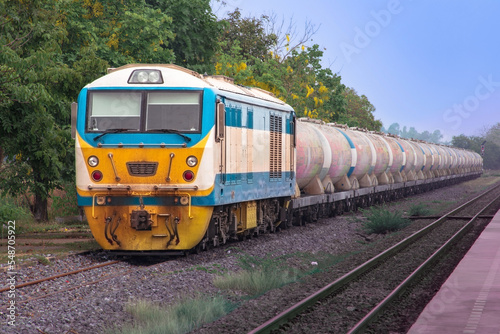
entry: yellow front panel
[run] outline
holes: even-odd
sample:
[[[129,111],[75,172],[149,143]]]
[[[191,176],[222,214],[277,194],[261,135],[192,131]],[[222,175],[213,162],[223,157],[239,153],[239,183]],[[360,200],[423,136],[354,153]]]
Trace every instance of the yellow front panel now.
[[[155,250],[188,250],[196,246],[204,236],[212,214],[212,207],[191,207],[191,219],[188,207],[177,207],[147,206],[143,209],[151,213],[152,225],[151,230],[137,230],[131,227],[130,220],[130,212],[141,209],[135,206],[96,206],[93,211],[91,207],[86,207],[85,211],[93,236],[103,249],[112,250],[138,250],[142,251]],[[108,241],[105,233],[106,217],[111,217],[110,229],[117,228],[114,232],[119,243]],[[173,234],[175,225],[177,229],[177,235]],[[112,239],[110,234],[108,230],[108,238]],[[178,222],[174,219],[178,217]]]

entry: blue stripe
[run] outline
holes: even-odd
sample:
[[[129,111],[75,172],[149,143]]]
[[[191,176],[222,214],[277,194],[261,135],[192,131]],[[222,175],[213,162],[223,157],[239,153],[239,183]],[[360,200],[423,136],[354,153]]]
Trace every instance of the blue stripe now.
[[[347,174],[347,177],[350,177],[353,172],[355,168],[355,166],[351,166]]]
[[[278,116],[282,118],[282,132],[288,134],[292,134],[293,130],[291,120],[293,117],[293,112],[285,108],[281,110],[264,107],[227,99],[224,100],[226,112],[226,126],[240,128],[244,128],[269,131],[270,123],[270,115]]]
[[[267,171],[266,173],[252,173],[252,177],[251,182],[241,182],[238,184],[222,184],[222,175],[216,175],[214,190],[208,196],[191,196],[191,202],[193,206],[212,206],[277,197],[292,196],[295,192],[295,176],[293,172],[282,172],[282,178],[270,183],[270,175]],[[143,196],[143,201],[145,206],[151,205],[158,206],[183,206],[174,202],[174,198],[179,196],[164,196],[152,196],[154,197]],[[110,205],[125,206],[140,206],[139,196],[132,196],[110,195],[111,199]],[[92,196],[85,197],[77,196],[79,206],[92,206]],[[226,179],[233,176],[242,180],[247,177],[247,172],[238,176],[235,174],[226,175]]]
[[[347,134],[343,131],[338,128],[333,127],[335,129],[341,133],[346,139],[348,142],[351,149],[356,149],[356,148],[353,142]],[[354,170],[356,166],[351,166],[347,174],[347,177],[350,177]]]
[[[403,152],[405,152],[404,149],[398,141],[396,139],[396,142],[402,151]]]
[[[403,153],[405,152],[405,151],[401,144],[396,140],[395,141],[398,145]],[[402,172],[406,165],[405,164],[400,168],[399,172]]]
[[[348,135],[341,130],[337,128],[334,128],[337,130],[346,138],[351,148],[355,148],[355,146],[353,142]]]

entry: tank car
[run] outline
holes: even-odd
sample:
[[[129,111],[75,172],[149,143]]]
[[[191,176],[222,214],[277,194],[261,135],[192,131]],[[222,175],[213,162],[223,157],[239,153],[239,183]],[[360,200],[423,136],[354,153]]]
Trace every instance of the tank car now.
[[[296,119],[293,108],[261,89],[235,85],[231,79],[221,76],[207,76],[173,65],[155,65],[133,64],[110,70],[107,74],[84,87],[72,107],[72,129],[75,140],[77,197],[79,206],[83,207],[92,233],[103,249],[124,252],[173,252],[198,251],[256,234],[309,221],[367,205],[392,199],[477,176],[481,173],[482,159],[477,153],[368,131],[304,118]]]

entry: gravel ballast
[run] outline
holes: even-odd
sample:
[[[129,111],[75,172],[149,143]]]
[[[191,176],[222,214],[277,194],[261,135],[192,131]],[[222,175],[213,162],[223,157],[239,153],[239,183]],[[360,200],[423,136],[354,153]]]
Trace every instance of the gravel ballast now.
[[[322,219],[317,222],[271,234],[266,234],[241,242],[232,243],[200,254],[174,258],[154,265],[140,263],[136,260],[60,278],[37,286],[22,288],[15,291],[16,311],[15,326],[7,326],[8,304],[7,292],[2,293],[3,302],[0,308],[0,316],[4,319],[2,333],[92,333],[113,332],[123,324],[132,324],[131,315],[124,309],[140,299],[167,306],[182,298],[199,294],[216,295],[227,293],[214,286],[213,281],[222,272],[233,272],[241,269],[237,258],[243,254],[256,257],[280,257],[288,254],[288,265],[311,270],[326,254],[342,256],[342,260],[334,266],[338,276],[350,270],[351,266],[366,259],[365,250],[375,248],[384,249],[418,229],[418,223],[410,225],[402,232],[384,236],[374,235],[364,236],[359,218],[363,215],[359,212],[354,215],[349,213],[339,217]],[[243,332],[267,319],[284,308],[319,288],[312,285],[294,292],[293,283],[282,289],[272,290],[262,296],[250,299],[229,293],[228,298],[239,302],[239,308],[224,317],[193,332],[199,333],[228,333]],[[480,178],[471,181],[421,194],[389,204],[388,208],[405,212],[415,203],[425,203],[441,212],[448,211],[493,182],[492,178]],[[15,277],[18,283],[53,275],[59,272],[88,266],[110,260],[102,253],[87,255],[78,255],[56,260],[49,265],[37,264],[17,269]],[[25,302],[28,298],[84,284],[114,273],[119,276],[93,284]],[[7,282],[7,272],[1,272],[2,282]],[[263,310],[264,300],[269,300],[267,308]],[[235,329],[236,323],[245,324]]]

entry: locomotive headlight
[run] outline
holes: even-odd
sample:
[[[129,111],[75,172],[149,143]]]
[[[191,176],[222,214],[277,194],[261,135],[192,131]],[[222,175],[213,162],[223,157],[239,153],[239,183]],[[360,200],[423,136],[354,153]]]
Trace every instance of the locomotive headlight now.
[[[99,159],[95,156],[90,156],[88,159],[88,165],[91,167],[96,167],[99,163]]]
[[[159,84],[163,83],[163,79],[160,70],[146,69],[143,69],[139,70],[134,70],[131,75],[128,81],[129,84]]]
[[[187,205],[189,202],[189,198],[187,196],[184,196],[180,197],[180,204],[183,205]]]
[[[96,200],[97,205],[104,205],[106,202],[106,197],[104,196],[98,196],[97,195]]]
[[[141,83],[145,83],[149,80],[149,76],[147,72],[146,71],[142,71],[137,73],[137,81],[139,81]]]
[[[198,159],[194,156],[189,156],[186,160],[187,165],[190,167],[195,167],[197,165],[198,161]]]
[[[160,81],[160,72],[158,71],[150,71],[148,75],[148,79],[150,82],[157,83]]]

